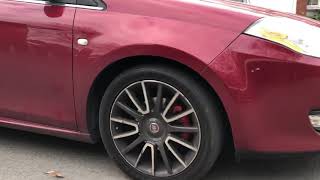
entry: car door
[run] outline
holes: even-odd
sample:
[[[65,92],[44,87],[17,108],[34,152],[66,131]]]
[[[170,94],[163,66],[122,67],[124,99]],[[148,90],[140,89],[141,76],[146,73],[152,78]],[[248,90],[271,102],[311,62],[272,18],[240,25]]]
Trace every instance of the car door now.
[[[17,121],[28,122],[70,129],[75,129],[76,127],[73,91],[72,68],[72,33],[73,21],[76,8],[65,4],[53,5],[46,1],[38,0],[1,0],[0,7],[0,114],[0,119],[8,119]]]

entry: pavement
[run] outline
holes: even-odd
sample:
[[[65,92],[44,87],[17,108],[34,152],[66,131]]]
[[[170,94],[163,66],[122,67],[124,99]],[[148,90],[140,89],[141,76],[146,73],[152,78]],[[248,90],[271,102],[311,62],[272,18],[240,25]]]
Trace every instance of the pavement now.
[[[53,170],[58,171],[63,175],[65,180],[129,180],[129,178],[117,168],[113,162],[109,159],[101,144],[93,145],[66,140],[48,136],[40,135],[3,128],[0,128],[0,180],[53,180],[57,178],[50,177],[45,173]],[[231,160],[219,160],[215,166],[211,171],[205,180],[281,180],[316,180],[320,179],[320,155],[306,158],[274,160],[248,160],[238,163]]]

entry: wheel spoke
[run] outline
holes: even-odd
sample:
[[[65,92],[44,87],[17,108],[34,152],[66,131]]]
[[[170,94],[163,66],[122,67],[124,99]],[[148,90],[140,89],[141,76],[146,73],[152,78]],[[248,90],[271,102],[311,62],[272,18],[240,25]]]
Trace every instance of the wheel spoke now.
[[[126,132],[118,134],[113,136],[113,139],[119,139],[124,138],[135,135],[136,134],[139,132],[138,123],[134,121],[121,118],[117,118],[111,117],[110,120],[114,122],[121,123],[119,124],[124,124],[134,127],[134,130],[133,130]]]
[[[154,177],[155,174],[155,150],[154,145],[152,145],[150,146],[151,150],[151,172]]]
[[[126,105],[122,104],[124,103],[118,102],[117,101],[117,106],[124,111],[129,115],[135,118],[135,119],[139,119],[143,116],[141,115],[137,112],[131,108]]]
[[[187,116],[195,112],[193,111],[195,110],[191,109],[189,110],[188,110],[179,114],[174,116],[175,117],[168,118],[168,119],[164,117],[165,121],[168,123],[170,123],[174,121],[178,120],[183,117]]]
[[[144,98],[146,109],[145,114],[148,114],[150,111],[149,97],[148,94],[145,84],[144,80],[143,82],[142,80],[141,84],[143,92]]]
[[[157,94],[154,110],[156,112],[161,112],[162,104],[163,103],[162,98],[162,92],[163,88],[161,84],[158,84],[157,90]]]
[[[178,151],[173,148],[169,143],[169,139],[167,138],[165,142],[165,143],[169,150],[180,163],[186,168],[187,166],[185,162],[182,158],[180,154],[179,155]]]
[[[199,132],[199,129],[196,127],[191,127],[177,126],[173,126],[169,125],[168,127],[168,131],[171,132],[175,132],[190,133],[195,133]]]
[[[119,139],[128,137],[138,134],[138,131],[134,130],[133,131],[129,131],[124,133],[119,133],[121,134],[115,135],[114,134],[113,139]]]
[[[110,119],[111,121],[123,124],[125,124],[131,126],[136,128],[134,129],[138,129],[138,122],[136,121],[130,120],[123,118],[115,117],[111,117]]]
[[[139,112],[143,114],[145,114],[145,111],[143,111],[141,104],[135,94],[128,89],[125,90],[125,91],[128,96],[137,109],[138,111]]]
[[[196,147],[193,146],[193,145],[186,141],[180,138],[176,137],[172,135],[171,135],[167,137],[167,141],[172,141],[181,145],[191,150],[196,152],[198,151]]]
[[[168,173],[171,174],[172,174],[172,169],[169,162],[168,157],[165,150],[164,145],[160,145],[162,146],[159,146],[159,150],[163,161]]]
[[[163,113],[162,114],[163,117],[167,117],[166,116],[168,112],[172,106],[173,104],[176,100],[180,94],[181,93],[177,92],[176,93],[172,98],[166,107]]]
[[[146,143],[143,147],[135,163],[135,167],[137,167],[140,161],[142,156],[148,147],[149,149],[150,147],[151,153],[151,173],[154,177],[155,173],[155,150],[154,145],[150,144],[151,143]]]
[[[139,136],[139,137],[126,147],[121,151],[123,154],[126,154],[136,147],[145,140],[141,137],[143,136]]]
[[[136,160],[135,165],[133,166],[137,167],[139,163],[141,158],[145,151],[148,146],[148,143],[146,143],[143,147],[137,159]]]

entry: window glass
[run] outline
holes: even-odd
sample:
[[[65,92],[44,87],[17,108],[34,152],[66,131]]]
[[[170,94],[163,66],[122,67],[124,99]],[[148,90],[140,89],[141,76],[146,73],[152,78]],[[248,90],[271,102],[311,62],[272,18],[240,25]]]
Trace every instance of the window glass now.
[[[309,0],[308,4],[311,5],[319,5],[319,0]]]
[[[77,0],[77,4],[79,5],[94,6],[98,6],[98,2],[95,0]]]

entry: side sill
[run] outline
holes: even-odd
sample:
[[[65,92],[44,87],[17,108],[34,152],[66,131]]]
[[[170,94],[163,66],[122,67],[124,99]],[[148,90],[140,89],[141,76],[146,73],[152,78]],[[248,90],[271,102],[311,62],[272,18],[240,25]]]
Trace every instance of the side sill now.
[[[77,141],[89,143],[93,144],[94,142],[91,138],[90,134],[80,132],[71,130],[58,128],[44,125],[30,122],[26,122],[7,118],[0,118],[0,126],[3,127],[14,129],[31,132],[41,134],[53,136],[72,140]]]

